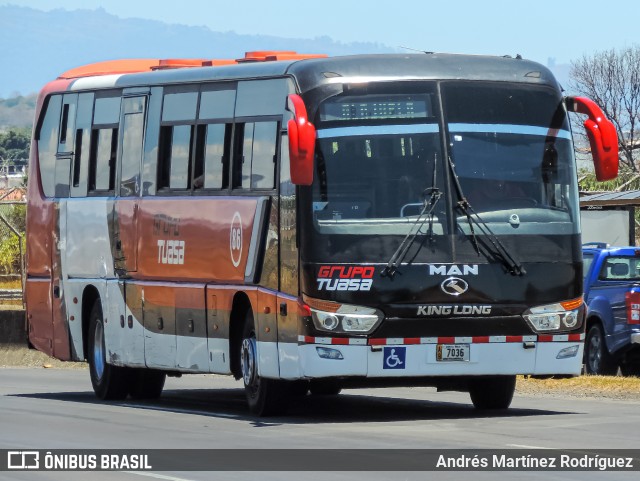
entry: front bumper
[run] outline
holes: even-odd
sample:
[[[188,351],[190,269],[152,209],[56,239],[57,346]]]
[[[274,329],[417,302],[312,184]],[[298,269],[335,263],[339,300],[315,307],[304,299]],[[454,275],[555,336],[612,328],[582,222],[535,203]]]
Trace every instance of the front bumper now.
[[[441,338],[353,339],[300,337],[298,345],[280,346],[280,377],[287,379],[338,377],[348,377],[353,376],[375,378],[437,376],[512,375],[579,375],[582,368],[584,334],[567,335],[459,337]],[[437,344],[469,344],[470,352],[469,361],[436,361]],[[342,359],[328,359],[320,357],[317,347],[334,349],[340,352]],[[561,357],[568,350],[572,353],[569,357]],[[287,351],[284,357],[282,350]],[[288,362],[282,363],[285,358]]]

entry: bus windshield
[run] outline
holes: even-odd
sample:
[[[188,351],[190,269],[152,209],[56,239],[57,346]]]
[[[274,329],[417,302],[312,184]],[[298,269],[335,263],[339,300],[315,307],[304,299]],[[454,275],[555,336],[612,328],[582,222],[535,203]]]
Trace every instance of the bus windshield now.
[[[317,116],[318,144],[312,199],[314,227],[321,234],[381,235],[408,233],[424,209],[424,204],[435,187],[441,192],[452,191],[452,202],[449,212],[444,201],[439,202],[429,215],[429,234],[433,236],[447,234],[450,228],[469,234],[470,227],[466,215],[455,208],[461,194],[467,198],[472,208],[496,234],[577,234],[577,192],[575,166],[567,115],[558,92],[548,88],[484,82],[442,82],[441,99],[434,86],[424,84],[404,87],[396,85],[393,92],[364,95],[346,93],[328,99],[320,105]],[[457,192],[453,176],[458,177],[461,193]],[[449,228],[447,218],[454,219]]]
[[[440,126],[435,112],[436,98],[433,90],[426,88],[421,92],[413,94],[377,94],[364,96],[339,96],[321,105],[319,114],[321,127],[318,131],[318,152],[313,193],[313,210],[317,228],[324,233],[348,233],[389,234],[408,229],[422,210],[424,201],[434,187],[442,189],[442,159]],[[443,234],[445,217],[444,204],[432,216],[431,220],[434,234]]]
[[[577,232],[577,197],[575,164],[567,115],[556,93],[547,89],[536,89],[512,86],[507,87],[466,82],[443,86],[443,91],[450,155],[463,192],[473,209],[500,234],[568,234]],[[465,231],[466,220],[459,216],[458,225]]]

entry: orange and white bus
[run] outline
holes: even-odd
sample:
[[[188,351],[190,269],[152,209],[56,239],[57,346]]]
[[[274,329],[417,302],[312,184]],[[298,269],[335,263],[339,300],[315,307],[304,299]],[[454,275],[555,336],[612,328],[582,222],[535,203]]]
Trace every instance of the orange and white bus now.
[[[29,344],[61,360],[88,360],[94,392],[102,399],[159,397],[167,374],[216,373],[243,379],[250,409],[261,416],[282,410],[289,395],[338,392],[345,386],[428,385],[469,391],[478,408],[506,408],[511,403],[516,375],[579,374],[585,330],[576,168],[567,111],[584,113],[598,177],[604,179],[617,175],[617,141],[613,127],[594,103],[585,98],[565,98],[549,70],[536,63],[514,58],[432,54],[335,57],[279,52],[252,52],[238,60],[126,60],[97,63],[70,70],[44,87],[39,97],[29,169],[26,296]]]

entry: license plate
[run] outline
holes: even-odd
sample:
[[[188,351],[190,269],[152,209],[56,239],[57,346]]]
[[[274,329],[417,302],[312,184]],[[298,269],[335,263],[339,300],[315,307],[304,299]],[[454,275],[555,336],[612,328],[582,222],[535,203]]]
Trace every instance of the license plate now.
[[[470,357],[470,344],[438,344],[436,352],[436,361],[469,361]]]

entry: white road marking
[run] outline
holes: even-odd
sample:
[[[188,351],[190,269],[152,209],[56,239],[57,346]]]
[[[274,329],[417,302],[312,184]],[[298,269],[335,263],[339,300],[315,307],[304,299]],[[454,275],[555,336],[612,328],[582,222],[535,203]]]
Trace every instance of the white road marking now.
[[[508,444],[505,446],[512,447],[522,448],[531,449],[552,449],[552,448],[536,446],[527,445],[515,444]]]
[[[170,476],[158,474],[150,472],[142,472],[126,471],[127,474],[131,474],[136,475],[143,476],[169,481],[194,481],[185,478],[181,478]]]

